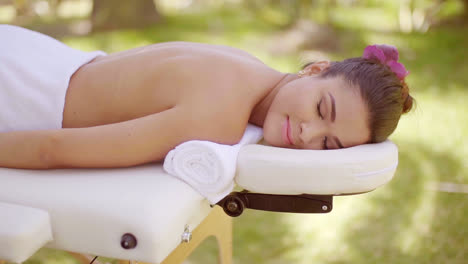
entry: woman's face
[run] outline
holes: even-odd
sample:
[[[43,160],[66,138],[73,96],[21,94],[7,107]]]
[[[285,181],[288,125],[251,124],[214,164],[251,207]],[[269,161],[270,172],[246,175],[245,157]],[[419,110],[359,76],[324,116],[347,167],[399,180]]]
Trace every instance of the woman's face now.
[[[368,111],[357,87],[352,86],[340,77],[321,78],[316,75],[312,75],[299,78],[288,83],[280,89],[273,101],[267,113],[263,127],[265,141],[271,145],[280,147],[304,149],[334,149],[350,147],[368,142],[370,135],[367,122],[368,116]]]

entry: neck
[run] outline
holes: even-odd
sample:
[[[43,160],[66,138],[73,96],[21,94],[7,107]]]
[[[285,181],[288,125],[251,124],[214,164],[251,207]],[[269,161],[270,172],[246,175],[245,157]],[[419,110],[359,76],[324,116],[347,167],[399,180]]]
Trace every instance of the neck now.
[[[249,123],[256,125],[260,127],[263,127],[264,122],[269,109],[276,95],[280,90],[283,87],[288,83],[298,78],[297,74],[285,73],[281,79],[273,86],[269,88],[267,94],[261,98],[261,99],[255,106],[252,111],[250,116]]]

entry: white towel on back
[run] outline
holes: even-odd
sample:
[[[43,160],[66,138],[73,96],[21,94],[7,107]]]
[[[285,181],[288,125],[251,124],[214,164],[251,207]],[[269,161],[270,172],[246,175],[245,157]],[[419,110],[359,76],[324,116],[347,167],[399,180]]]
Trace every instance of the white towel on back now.
[[[238,151],[243,145],[256,143],[262,138],[263,132],[262,128],[249,124],[246,129],[242,138],[238,144],[234,145],[224,145],[208,141],[194,140],[183,143],[179,145],[174,149],[169,152],[165,158],[163,167],[166,172],[180,179],[188,184],[211,202],[213,205],[229,194],[233,190]]]
[[[16,26],[6,25],[0,25],[0,132],[21,130],[58,129],[62,128],[63,114],[65,99],[71,76],[82,66],[97,57],[106,54],[100,51],[86,52],[73,49],[58,41],[46,35]]]

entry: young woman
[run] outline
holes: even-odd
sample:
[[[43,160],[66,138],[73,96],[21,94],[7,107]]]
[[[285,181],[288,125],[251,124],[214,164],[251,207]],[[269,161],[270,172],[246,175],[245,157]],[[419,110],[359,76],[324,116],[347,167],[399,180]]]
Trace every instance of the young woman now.
[[[383,141],[395,130],[401,114],[411,110],[412,98],[404,81],[407,72],[398,61],[398,52],[393,46],[377,45],[367,47],[363,57],[349,59],[339,62],[320,61],[306,65],[298,74],[284,73],[272,69],[250,54],[231,47],[196,43],[180,42],[162,43],[107,55],[101,52],[86,53],[72,49],[45,35],[18,27],[0,25],[0,103],[3,109],[0,113],[0,167],[39,169],[79,167],[124,167],[162,160],[169,151],[179,144],[191,140],[205,140],[232,145],[239,141],[248,123],[263,127],[265,141],[273,146],[302,149],[333,149]]]

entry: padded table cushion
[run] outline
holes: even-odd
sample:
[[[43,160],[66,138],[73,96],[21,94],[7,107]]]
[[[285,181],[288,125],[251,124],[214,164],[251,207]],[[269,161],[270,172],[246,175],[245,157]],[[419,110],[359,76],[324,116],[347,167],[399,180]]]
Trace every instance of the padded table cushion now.
[[[360,145],[355,147],[333,150],[312,150],[277,148],[258,144],[244,146],[239,152],[235,182],[241,187],[252,192],[272,194],[312,194],[335,195],[368,192],[388,182],[394,175],[398,162],[398,150],[395,144],[388,140],[381,143],[375,144]]]
[[[52,240],[52,234],[49,216],[47,212],[42,210],[4,202],[0,202],[0,260],[4,260],[12,262],[23,262],[39,249]]]
[[[21,170],[0,168],[0,201],[13,203],[41,209],[49,213],[54,241],[46,245],[49,247],[76,252],[102,256],[155,263],[159,263],[180,244],[182,234],[186,225],[192,230],[208,215],[211,209],[208,202],[188,185],[166,174],[162,169],[161,163],[137,167],[116,169],[36,170]],[[133,249],[124,249],[121,245],[121,237],[126,233],[132,233],[137,238],[137,246]]]

